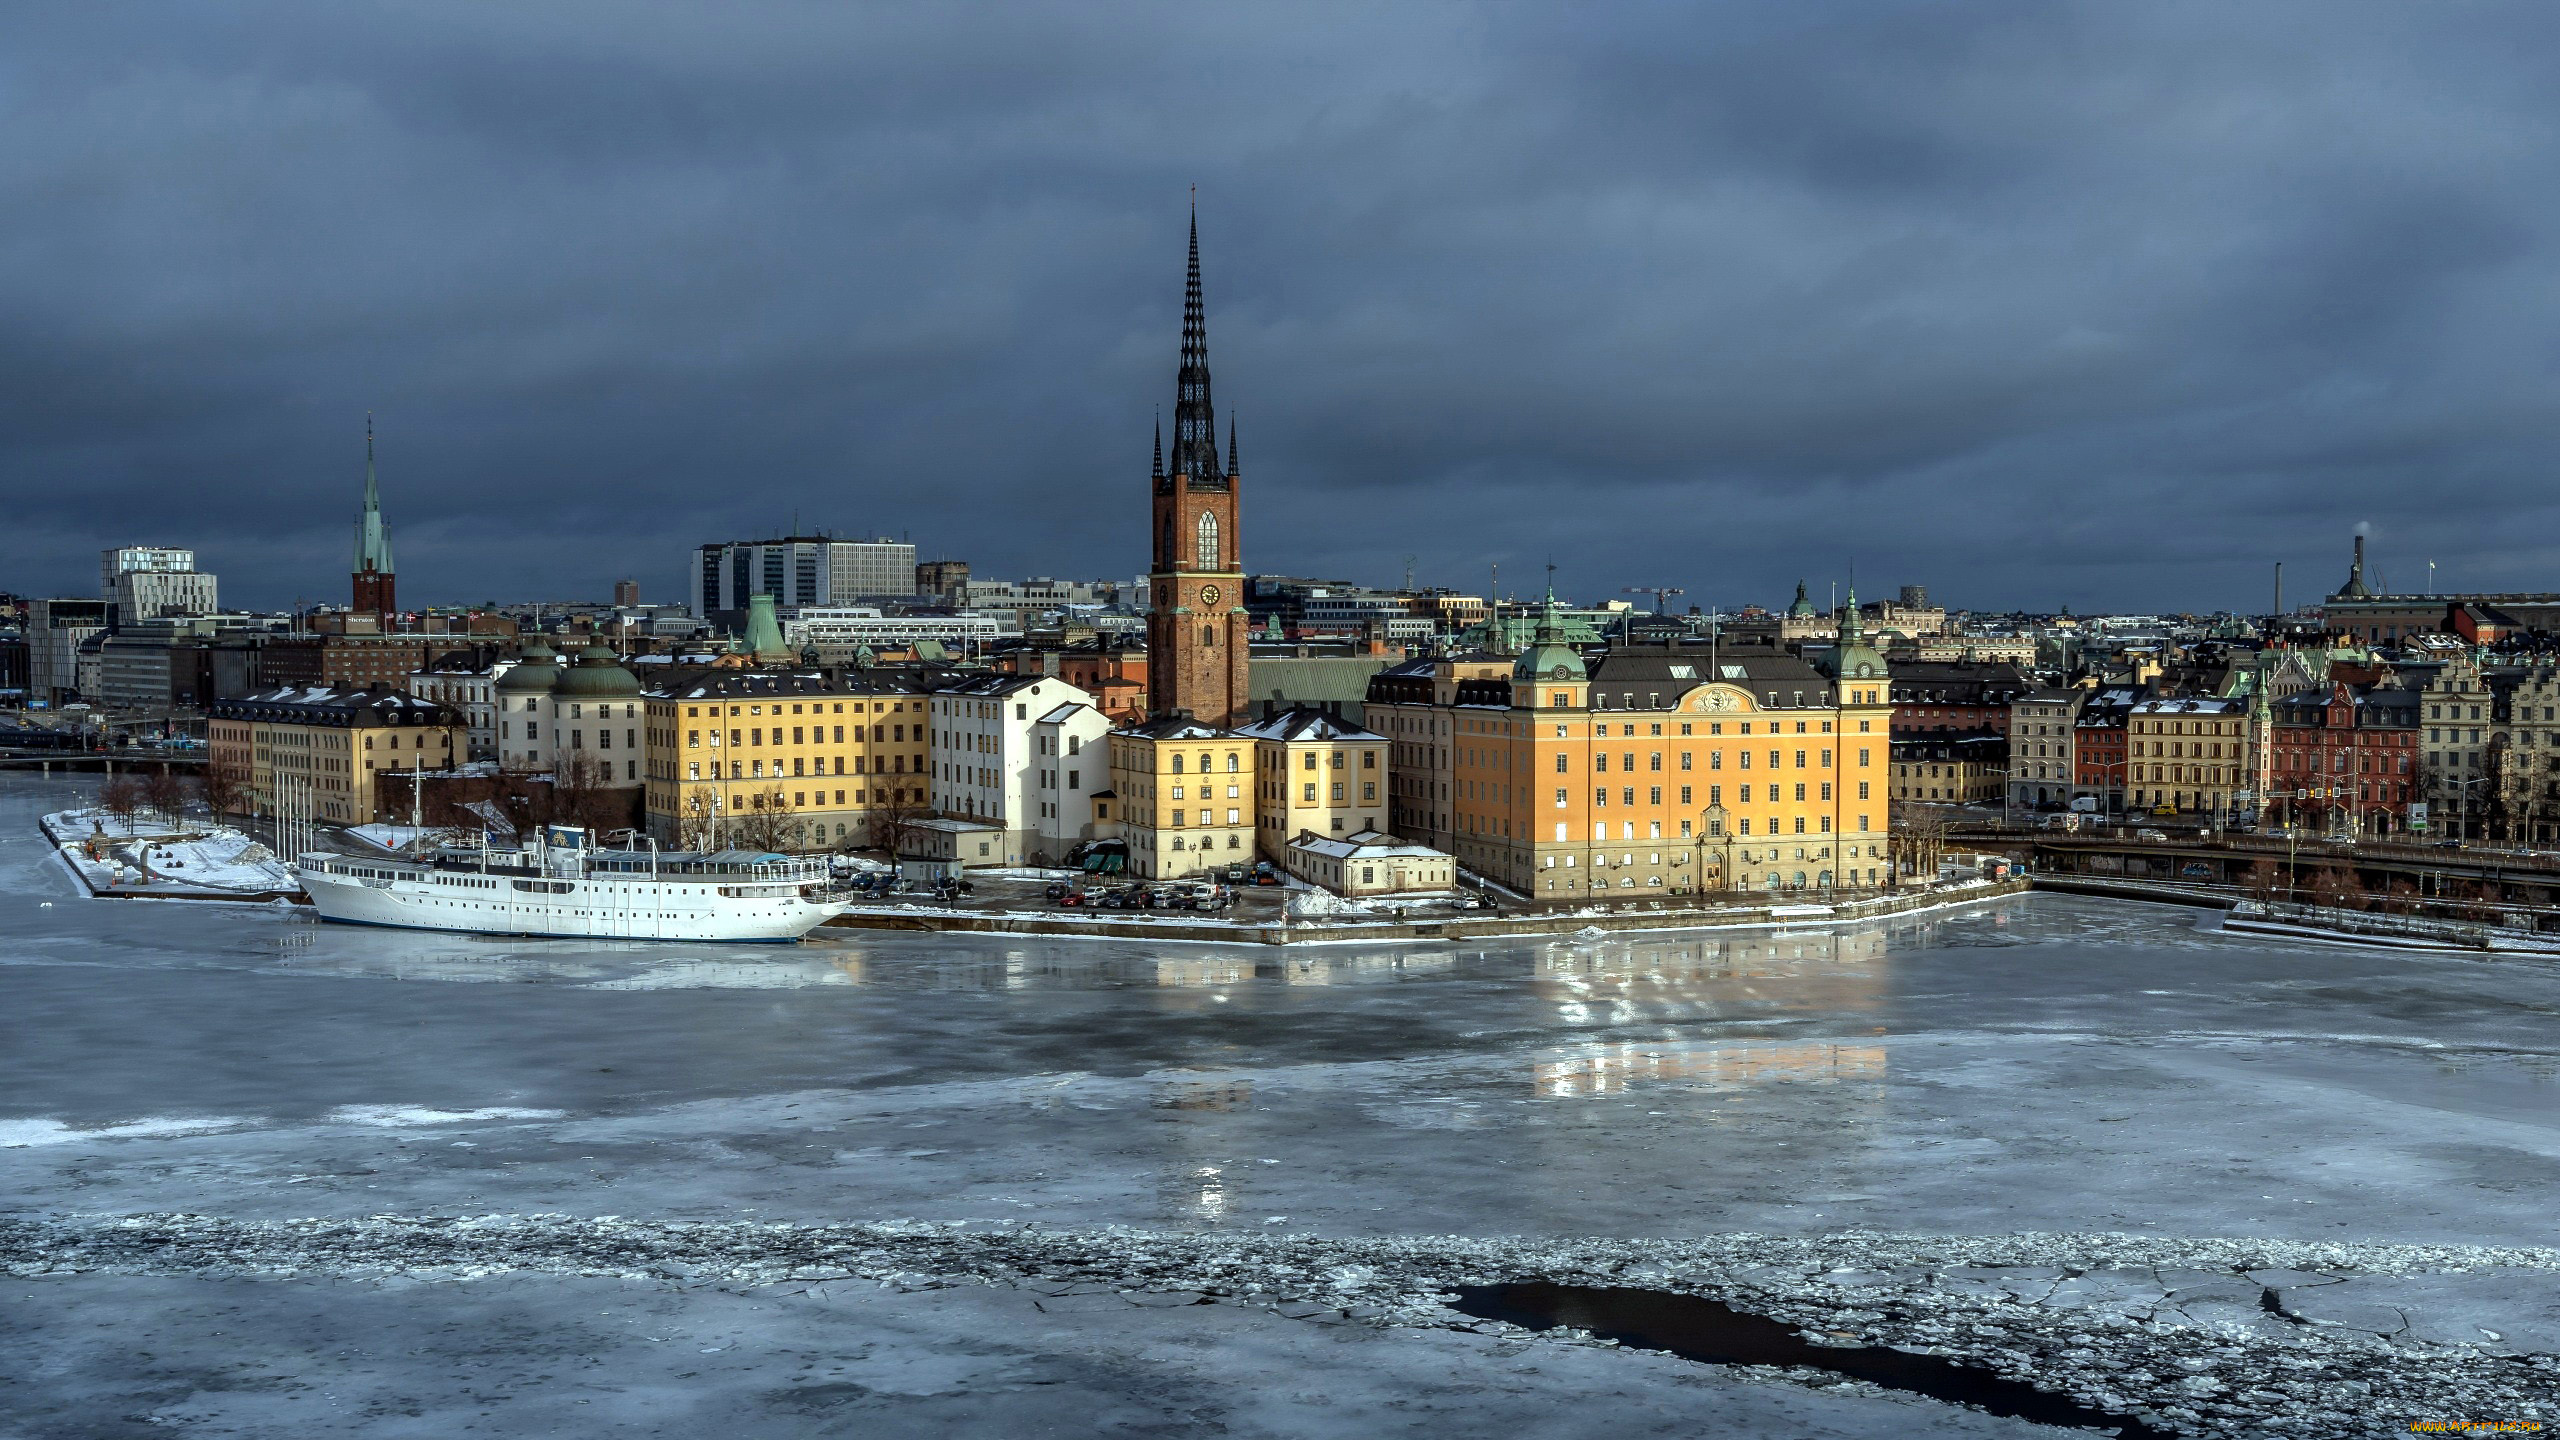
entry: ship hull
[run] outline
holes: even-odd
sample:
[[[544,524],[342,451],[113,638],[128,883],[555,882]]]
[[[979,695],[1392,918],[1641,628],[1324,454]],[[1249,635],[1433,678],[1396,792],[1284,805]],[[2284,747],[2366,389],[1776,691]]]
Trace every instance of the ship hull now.
[[[303,886],[323,920],[339,923],[478,934],[551,938],[793,943],[837,912],[839,907],[807,900],[793,887],[654,882],[646,877],[578,880],[561,893],[519,891],[508,877],[399,877],[385,880],[332,874],[303,867]],[[749,892],[783,889],[783,894],[721,894],[722,889]]]

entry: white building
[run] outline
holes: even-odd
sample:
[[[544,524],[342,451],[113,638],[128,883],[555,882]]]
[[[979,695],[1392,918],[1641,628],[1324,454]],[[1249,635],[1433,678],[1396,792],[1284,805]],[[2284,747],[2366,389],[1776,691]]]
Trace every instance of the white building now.
[[[1091,704],[1079,699],[1060,704],[1034,721],[1035,790],[1034,859],[1057,864],[1078,844],[1097,838],[1092,796],[1110,787],[1108,736],[1113,722]]]
[[[876,607],[804,607],[781,620],[786,639],[791,646],[862,645],[880,649],[900,649],[927,639],[951,646],[982,645],[1002,637],[1019,634],[1019,626],[997,616],[925,614],[885,615]]]
[[[1409,843],[1372,831],[1336,838],[1307,833],[1292,841],[1281,854],[1281,864],[1292,876],[1348,897],[1448,890],[1454,884],[1455,862],[1452,856],[1427,846]]]
[[[197,571],[133,571],[120,575],[109,597],[117,629],[170,617],[209,616],[218,613],[217,576]]]
[[[510,659],[499,659],[483,665],[473,664],[465,656],[448,657],[448,661],[406,677],[406,689],[410,694],[448,706],[465,716],[468,730],[468,760],[498,759],[496,682],[518,663]]]
[[[215,576],[197,570],[192,549],[149,546],[125,546],[102,550],[100,598],[109,604],[109,628],[176,615],[211,615],[218,610]]]
[[[839,540],[828,536],[791,536],[768,541],[720,542],[698,546],[691,564],[693,613],[706,619],[746,612],[751,595],[770,594],[779,607],[841,605],[866,596],[911,595],[916,581],[916,547],[885,536],[866,541]]]
[[[1055,611],[1072,606],[1108,606],[1118,602],[1122,586],[1118,582],[1103,580],[1084,582],[1059,580],[1051,577],[1035,577],[1023,580],[973,580],[962,583],[955,598],[959,609],[978,611],[1010,611],[1017,615]]]
[[[1093,699],[1079,688],[1050,676],[988,675],[936,693],[931,699],[933,772],[929,800],[939,817],[1001,828],[1001,842],[986,858],[970,857],[975,863],[1026,864],[1038,835],[1039,776],[1044,760],[1039,747],[1041,721],[1064,705],[1090,705]]]
[[[637,678],[602,644],[590,645],[568,666],[538,638],[524,646],[520,660],[492,685],[498,757],[504,770],[526,773],[557,773],[560,766],[579,762],[591,765],[597,782],[612,788],[636,787],[642,783],[642,706]]]

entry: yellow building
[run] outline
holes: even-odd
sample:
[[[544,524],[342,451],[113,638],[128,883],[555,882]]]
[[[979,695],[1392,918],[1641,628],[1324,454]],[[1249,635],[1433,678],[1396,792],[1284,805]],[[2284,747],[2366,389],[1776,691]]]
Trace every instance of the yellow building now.
[[[391,689],[334,689],[296,686],[216,703],[209,710],[207,763],[243,784],[250,813],[272,814],[288,791],[301,798],[311,818],[342,824],[369,824],[379,819],[377,779],[386,770],[448,771],[467,750],[468,725],[461,711]]]
[[[2127,784],[2131,809],[2212,817],[2250,809],[2266,787],[2260,775],[2267,747],[2263,727],[2255,721],[2251,701],[2243,698],[2189,697],[2143,700],[2132,707],[2127,720]]]
[[[2007,780],[2009,743],[1995,735],[1954,739],[1927,737],[1892,742],[1892,799],[1897,803],[1998,805],[2004,802]]]
[[[1110,733],[1111,793],[1095,797],[1097,830],[1120,837],[1127,844],[1129,874],[1148,879],[1207,878],[1206,872],[1251,864],[1256,857],[1253,795],[1255,742],[1182,715],[1170,715]]]
[[[929,698],[911,678],[856,670],[786,673],[711,667],[663,680],[644,692],[645,802],[649,833],[663,844],[697,850],[729,847],[808,850],[881,843],[880,829],[926,814],[931,777]]]
[[[1235,733],[1253,743],[1253,794],[1258,848],[1261,856],[1277,860],[1298,838],[1309,834],[1334,840],[1386,829],[1387,739],[1317,708],[1293,708],[1240,728]]]
[[[1409,749],[1398,743],[1397,794],[1430,804],[1445,794],[1452,850],[1466,868],[1538,900],[1746,890],[1865,889],[1888,884],[1890,698],[1886,666],[1862,638],[1854,604],[1842,610],[1842,638],[1819,667],[1776,647],[1624,648],[1591,663],[1559,637],[1550,596],[1538,642],[1499,680],[1385,671],[1372,685],[1366,713],[1387,734],[1428,736]]]

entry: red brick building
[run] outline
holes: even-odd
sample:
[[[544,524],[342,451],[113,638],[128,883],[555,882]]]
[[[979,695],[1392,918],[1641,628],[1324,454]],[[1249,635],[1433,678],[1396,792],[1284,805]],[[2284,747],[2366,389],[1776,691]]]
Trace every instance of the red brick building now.
[[[2335,683],[2274,702],[2270,728],[2269,796],[2263,813],[2276,820],[2325,830],[2351,828],[2366,834],[2397,834],[2407,827],[2409,802],[2419,797],[2419,695],[2416,691]]]
[[[2011,704],[2039,687],[2022,670],[2010,663],[1900,661],[1891,666],[1890,692],[1895,706],[1891,730],[1896,739],[1968,733],[2008,734]]]

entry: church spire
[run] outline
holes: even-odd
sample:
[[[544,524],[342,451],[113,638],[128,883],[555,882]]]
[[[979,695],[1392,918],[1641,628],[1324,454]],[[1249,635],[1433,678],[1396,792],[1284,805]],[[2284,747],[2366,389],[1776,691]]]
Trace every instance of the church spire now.
[[[1215,424],[1205,333],[1205,318],[1195,202],[1191,218],[1180,369],[1178,373],[1175,430],[1171,470],[1174,475],[1187,476],[1193,488],[1224,488],[1216,450]]]
[[[1164,454],[1161,415],[1159,410],[1156,419],[1154,433],[1153,458],[1151,468],[1151,477],[1161,480],[1164,476]]]
[[[1229,438],[1227,464],[1227,474],[1231,477],[1240,474],[1235,419],[1231,413],[1229,427]]]
[[[375,460],[372,416],[368,411],[366,431],[366,462],[364,496],[355,527],[351,606],[354,613],[380,616],[392,613],[396,605],[392,547],[381,512]]]
[[[390,541],[381,514],[375,458],[375,446],[372,414],[368,412],[366,430],[366,462],[364,496],[356,526],[354,568],[358,572],[391,573],[394,568]]]

